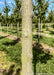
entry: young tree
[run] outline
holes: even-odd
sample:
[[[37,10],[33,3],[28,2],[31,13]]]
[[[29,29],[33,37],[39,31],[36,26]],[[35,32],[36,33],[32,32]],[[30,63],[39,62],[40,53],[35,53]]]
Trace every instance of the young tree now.
[[[38,21],[39,22],[41,23],[38,23],[38,31],[39,29],[38,34],[38,43],[39,45],[40,37],[39,39],[40,35],[40,31],[42,31],[42,23],[44,20],[42,19],[45,19],[46,12],[48,8],[49,4],[47,0],[45,3],[45,0],[35,0],[35,4],[33,6],[33,10],[36,17],[37,15]],[[40,26],[40,27],[39,28],[39,26]]]
[[[11,13],[10,18],[9,22],[10,20],[10,26],[12,32],[13,23],[14,24],[15,23],[14,20],[14,14],[12,14]]]
[[[25,1],[27,0],[22,0],[22,74],[20,75],[33,75],[32,66],[32,0],[29,0]]]
[[[17,37],[18,39],[19,27],[19,26],[21,18],[20,7],[21,9],[21,0],[15,0],[15,4],[16,4],[14,11],[15,21],[17,25]]]
[[[54,16],[54,14],[52,10],[49,12],[49,14],[47,20],[49,22],[54,22],[53,20]]]
[[[6,0],[5,1],[5,3],[4,12],[6,16],[5,18],[7,27],[7,35],[8,33],[8,23],[9,17],[8,19],[8,14],[10,11],[9,5],[6,3]]]

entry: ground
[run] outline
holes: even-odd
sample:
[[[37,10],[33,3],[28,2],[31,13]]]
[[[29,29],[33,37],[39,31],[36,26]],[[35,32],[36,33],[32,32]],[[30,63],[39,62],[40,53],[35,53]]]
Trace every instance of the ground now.
[[[12,33],[10,29],[7,35],[7,32],[4,30],[6,30],[4,27],[2,32],[0,32],[0,71],[4,71],[3,72],[7,74],[5,75],[11,75],[9,74],[16,75],[14,74],[18,75],[18,74],[21,69],[21,31],[19,37],[18,39],[20,40],[17,40],[17,34],[14,32],[16,32],[16,28],[14,31],[12,29]],[[40,46],[37,45],[37,31],[34,30],[33,33],[33,67],[34,73],[47,73],[47,75],[50,75],[51,72],[52,74],[53,75],[54,71],[54,35],[50,34],[52,32],[50,31],[43,30],[45,31],[41,33],[40,40]]]

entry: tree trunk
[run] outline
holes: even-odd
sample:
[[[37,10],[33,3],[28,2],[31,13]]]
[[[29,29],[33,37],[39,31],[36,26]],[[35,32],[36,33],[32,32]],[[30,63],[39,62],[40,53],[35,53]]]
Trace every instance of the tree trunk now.
[[[40,19],[39,17],[38,29],[38,46],[40,43]]]
[[[19,22],[17,25],[17,37],[18,39],[19,29]]]
[[[8,33],[8,23],[7,25],[7,35]]]
[[[41,21],[41,33],[42,31],[42,19]]]
[[[33,59],[32,50],[32,0],[29,0],[25,1],[27,0],[22,0],[22,71],[21,75],[33,75],[32,66],[32,57]]]

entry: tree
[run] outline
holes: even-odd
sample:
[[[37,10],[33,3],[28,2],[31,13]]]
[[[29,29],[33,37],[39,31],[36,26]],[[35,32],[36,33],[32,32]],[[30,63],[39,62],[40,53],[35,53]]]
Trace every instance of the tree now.
[[[6,16],[5,18],[7,27],[7,35],[8,33],[8,23],[9,17],[8,19],[8,14],[10,11],[10,7],[9,6],[6,2],[6,0],[5,1],[5,3],[4,12]]]
[[[8,16],[9,11],[10,13],[10,7],[7,3],[6,0],[5,1],[5,6],[3,11],[6,15],[7,18]]]
[[[15,21],[17,25],[17,39],[18,37],[19,30],[19,26],[21,19],[21,15],[20,11],[21,5],[21,1],[19,0],[15,0],[15,4],[16,4],[14,11]]]
[[[22,74],[20,75],[33,75],[32,66],[32,0],[29,0],[25,1],[27,0],[22,0]]]
[[[37,15],[38,22],[37,20],[38,24],[38,43],[39,45],[40,37],[40,33],[42,30],[42,22],[44,22],[46,13],[49,5],[48,1],[45,2],[45,0],[35,0],[35,3],[33,5],[33,10],[36,17]],[[39,24],[39,22],[40,22],[40,23]],[[40,27],[39,28],[39,26],[40,26]]]
[[[48,1],[42,0],[35,0],[35,3],[33,5],[33,9],[35,16],[36,16],[40,17],[41,21],[44,17],[45,19],[45,15],[47,11],[49,4],[49,0]]]
[[[10,17],[10,21],[9,19],[11,26],[10,25],[11,28],[11,32],[12,30],[13,24],[15,23],[14,20],[14,14],[11,14]]]
[[[53,20],[54,16],[54,14],[52,10],[49,12],[49,14],[47,20],[49,22],[54,22]]]

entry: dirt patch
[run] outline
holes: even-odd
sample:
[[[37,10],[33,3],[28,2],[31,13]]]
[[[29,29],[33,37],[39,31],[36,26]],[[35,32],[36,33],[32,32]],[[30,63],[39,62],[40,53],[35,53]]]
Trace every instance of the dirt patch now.
[[[49,37],[54,38],[54,36],[48,34],[42,33],[39,34],[46,37]],[[39,33],[35,32],[32,34],[36,35]]]
[[[50,53],[54,53],[54,47],[51,47],[45,44],[41,43],[42,47],[43,45],[44,50],[50,51]]]
[[[0,32],[0,36],[1,35],[5,37],[7,37],[12,40],[16,40],[17,38],[18,37],[13,35],[7,34]],[[54,47],[51,47],[43,43],[40,44],[43,46],[44,50],[47,50],[51,52],[52,53],[54,53]],[[41,33],[41,35],[48,37],[50,37],[54,38],[54,36],[52,36],[48,34]],[[33,40],[33,45],[35,43]],[[38,33],[34,33],[32,34],[36,34]]]
[[[5,37],[7,37],[12,40],[16,40],[17,38],[17,36],[12,35],[0,32],[0,36],[1,35]]]
[[[37,46],[39,49],[39,47],[42,48],[42,50],[50,53],[54,53],[54,47],[51,47],[46,44],[42,43],[41,42],[39,46],[38,45],[34,40],[33,42],[33,46]]]

